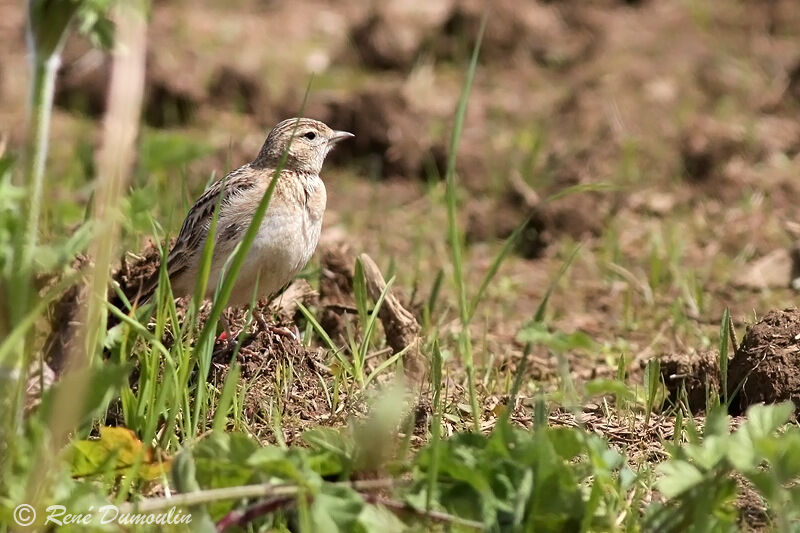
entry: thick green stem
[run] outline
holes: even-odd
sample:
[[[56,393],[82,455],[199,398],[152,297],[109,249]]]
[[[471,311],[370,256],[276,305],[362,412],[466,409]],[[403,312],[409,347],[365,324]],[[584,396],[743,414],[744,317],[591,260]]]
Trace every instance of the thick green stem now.
[[[470,333],[462,333],[463,337],[462,344],[462,356],[464,361],[466,374],[467,374],[468,390],[471,411],[473,418],[473,429],[476,433],[480,433],[481,421],[481,412],[479,408],[477,397],[475,381],[474,361]],[[467,324],[466,328],[470,327]]]
[[[26,159],[25,170],[25,183],[28,189],[28,197],[26,233],[21,261],[23,269],[29,269],[32,263],[35,248],[38,240],[39,222],[41,214],[41,201],[43,189],[45,163],[47,158],[50,121],[52,110],[56,75],[60,62],[60,54],[56,54],[46,58],[34,57],[31,110],[31,129],[29,152]]]
[[[28,190],[26,210],[27,217],[23,239],[15,254],[15,265],[12,281],[9,285],[9,301],[16,302],[9,310],[13,324],[19,324],[34,306],[33,259],[38,236],[44,176],[44,169],[47,156],[50,117],[52,109],[56,74],[60,60],[58,55],[43,58],[35,55],[33,63],[33,73],[29,122],[30,131],[24,169],[25,186]],[[16,358],[6,359],[0,370],[0,381],[17,374],[16,387],[8,387],[8,391],[14,390],[14,397],[5,399],[12,402],[8,412],[13,413],[10,419],[17,428],[21,427],[27,371],[31,363],[34,331],[32,327],[25,335]]]

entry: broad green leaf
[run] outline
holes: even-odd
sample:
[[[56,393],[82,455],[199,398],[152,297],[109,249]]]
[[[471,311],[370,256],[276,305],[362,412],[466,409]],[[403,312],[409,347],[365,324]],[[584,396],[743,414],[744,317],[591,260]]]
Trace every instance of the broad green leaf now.
[[[315,495],[311,506],[310,515],[314,531],[320,533],[335,533],[356,531],[357,524],[364,505],[363,501],[357,492],[347,487],[342,487],[326,485],[319,493]]]
[[[794,406],[792,402],[787,402],[771,405],[767,405],[757,404],[750,407],[746,413],[746,422],[742,425],[737,433],[745,430],[751,439],[758,439],[772,435],[776,430],[787,422],[794,410]]]
[[[369,533],[377,532],[382,533],[401,533],[407,531],[406,525],[391,511],[380,505],[364,505],[358,518],[358,522],[356,530],[358,532]]]
[[[625,383],[619,380],[611,379],[594,379],[585,384],[585,392],[590,396],[597,396],[612,395],[619,399],[631,401],[635,399],[635,394]]]
[[[673,498],[702,482],[704,478],[701,472],[694,465],[682,460],[672,460],[658,466],[657,470],[663,475],[657,480],[656,485],[659,491],[663,493],[667,498]]]

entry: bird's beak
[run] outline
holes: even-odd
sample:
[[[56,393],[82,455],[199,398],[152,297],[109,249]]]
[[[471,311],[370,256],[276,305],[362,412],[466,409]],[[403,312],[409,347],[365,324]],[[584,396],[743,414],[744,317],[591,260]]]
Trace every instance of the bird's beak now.
[[[345,131],[334,131],[329,141],[329,143],[333,144],[337,143],[342,140],[354,137],[355,135],[349,132]]]

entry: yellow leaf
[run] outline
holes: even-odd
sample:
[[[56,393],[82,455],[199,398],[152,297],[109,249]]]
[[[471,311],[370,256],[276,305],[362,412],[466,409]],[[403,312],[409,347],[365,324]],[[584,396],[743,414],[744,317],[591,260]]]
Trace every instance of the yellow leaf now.
[[[121,427],[100,427],[100,438],[77,441],[73,443],[71,460],[73,476],[82,477],[94,475],[112,471],[118,476],[132,474],[136,463],[141,460],[138,469],[138,477],[145,480],[157,479],[170,469],[171,459],[158,453],[150,447],[145,447],[132,430]]]

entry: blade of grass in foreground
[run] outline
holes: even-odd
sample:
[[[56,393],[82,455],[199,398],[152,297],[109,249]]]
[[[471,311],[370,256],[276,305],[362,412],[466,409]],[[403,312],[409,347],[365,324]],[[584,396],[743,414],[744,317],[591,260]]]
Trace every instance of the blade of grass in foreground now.
[[[457,291],[462,330],[460,336],[461,357],[467,373],[468,387],[473,423],[473,430],[480,432],[480,412],[478,407],[475,387],[474,364],[469,328],[470,316],[470,307],[467,298],[463,272],[462,242],[457,220],[457,194],[455,178],[455,169],[459,143],[463,129],[467,106],[477,66],[477,62],[487,19],[484,14],[480,27],[455,115],[453,128],[451,136],[445,177],[448,231],[454,279]]]
[[[580,245],[576,245],[572,250],[567,258],[562,264],[555,277],[551,280],[533,317],[531,323],[540,323],[544,321],[547,306],[552,293],[558,283],[571,265],[580,249]],[[528,364],[528,359],[533,347],[531,342],[527,342],[523,349],[523,356],[515,375],[513,384],[509,395],[508,406],[498,422],[504,424],[508,422],[515,406],[516,400],[522,385],[522,381]]]
[[[199,383],[195,400],[194,413],[195,430],[199,427],[199,417],[201,406],[206,399],[205,378],[210,367],[210,351],[206,345],[213,342],[213,335],[216,330],[216,326],[230,297],[239,272],[244,263],[248,252],[256,236],[270,203],[280,175],[286,163],[288,156],[288,145],[272,177],[270,183],[260,201],[242,240],[234,251],[230,267],[226,273],[219,290],[218,296],[214,301],[208,318],[202,330],[196,346],[200,351],[200,355],[209,354],[201,363]],[[305,109],[310,91],[312,79],[307,85],[300,111],[301,117]],[[290,139],[295,135],[297,123],[295,123]]]
[[[720,330],[719,349],[719,364],[720,380],[722,391],[724,404],[728,406],[728,366],[729,360],[728,356],[731,325],[730,309],[726,307],[723,313]]]
[[[436,485],[439,467],[439,445],[441,438],[441,420],[442,416],[441,399],[442,377],[442,357],[438,341],[439,340],[434,338],[431,377],[433,388],[433,416],[431,424],[431,440],[429,444],[432,458],[428,473],[428,482],[426,498],[426,510],[430,510],[433,497],[436,490]]]

